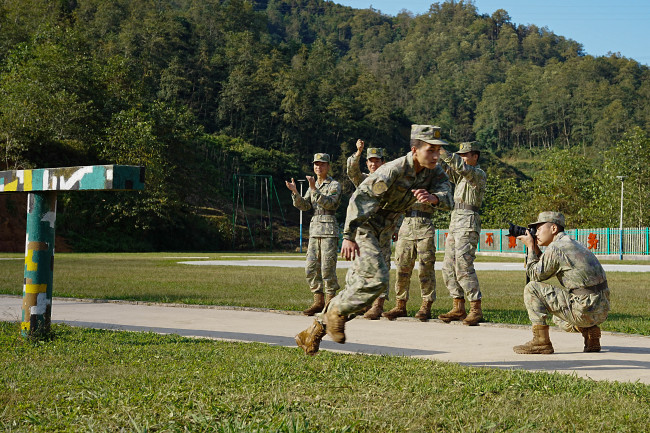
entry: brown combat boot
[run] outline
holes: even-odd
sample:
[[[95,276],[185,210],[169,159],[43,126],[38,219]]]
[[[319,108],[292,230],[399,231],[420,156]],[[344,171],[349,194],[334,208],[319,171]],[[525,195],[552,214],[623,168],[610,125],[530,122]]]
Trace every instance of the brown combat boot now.
[[[322,311],[325,305],[324,294],[322,293],[314,293],[313,298],[314,296],[314,301],[312,305],[301,313],[307,316],[312,316]]]
[[[552,354],[554,351],[549,335],[549,325],[533,325],[532,329],[533,331],[533,339],[523,345],[514,346],[513,349],[515,353],[522,354]]]
[[[453,298],[453,305],[452,309],[448,312],[444,314],[439,315],[438,318],[439,319],[446,323],[453,321],[457,321],[464,320],[467,316],[465,309],[465,298]]]
[[[593,326],[588,328],[578,328],[582,334],[584,338],[584,352],[600,352],[601,348],[600,342],[601,332],[600,328],[597,326]]]
[[[481,305],[481,300],[475,301],[470,301],[470,310],[468,315],[463,321],[463,325],[473,326],[477,325],[483,319]]]
[[[340,314],[337,307],[329,307],[327,311],[324,314],[324,320],[326,333],[329,334],[333,341],[341,344],[345,343],[346,336],[345,335],[345,327],[346,317]]]
[[[320,343],[322,339],[326,334],[325,327],[315,319],[312,325],[295,336],[295,340],[298,346],[302,348],[307,355],[314,355],[318,352]]]
[[[423,300],[420,308],[418,312],[415,314],[415,318],[419,319],[421,321],[426,321],[430,319],[431,317],[431,307],[433,302],[429,301]]]
[[[377,297],[373,303],[371,309],[366,312],[363,317],[370,320],[378,320],[382,316],[384,303],[386,298],[381,297]]]
[[[336,295],[335,294],[331,294],[327,293],[325,297],[324,306],[327,306]]]
[[[407,301],[398,299],[396,302],[396,306],[392,309],[386,312],[381,315],[389,320],[394,320],[399,317],[407,317],[407,312],[406,307]]]

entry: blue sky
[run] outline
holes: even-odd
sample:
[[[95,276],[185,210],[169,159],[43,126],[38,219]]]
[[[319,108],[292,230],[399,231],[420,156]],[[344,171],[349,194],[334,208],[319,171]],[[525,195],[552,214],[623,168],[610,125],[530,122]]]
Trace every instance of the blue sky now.
[[[620,53],[624,57],[631,58],[645,65],[650,65],[650,0],[506,0],[475,0],[474,4],[477,8],[479,13],[491,15],[496,9],[505,9],[509,14],[514,24],[534,24],[540,27],[546,27],[553,32],[582,44],[585,52],[595,56],[607,55],[608,52]],[[373,8],[387,15],[395,15],[404,8],[417,15],[426,13],[433,0],[333,0],[337,3],[359,9]]]

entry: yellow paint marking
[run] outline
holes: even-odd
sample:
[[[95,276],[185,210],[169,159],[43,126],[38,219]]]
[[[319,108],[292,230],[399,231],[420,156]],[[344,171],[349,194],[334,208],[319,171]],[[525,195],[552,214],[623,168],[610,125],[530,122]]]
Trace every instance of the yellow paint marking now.
[[[14,181],[7,184],[5,184],[4,189],[5,192],[8,192],[17,191],[18,181],[18,179],[15,179]]]
[[[33,257],[34,250],[30,249],[29,249],[26,256],[25,261],[25,267],[26,271],[37,271],[38,269],[38,263],[34,262]]]
[[[32,189],[32,170],[24,170],[23,189],[25,191],[31,191]]]
[[[25,293],[46,293],[47,289],[47,284],[26,284],[25,287]]]

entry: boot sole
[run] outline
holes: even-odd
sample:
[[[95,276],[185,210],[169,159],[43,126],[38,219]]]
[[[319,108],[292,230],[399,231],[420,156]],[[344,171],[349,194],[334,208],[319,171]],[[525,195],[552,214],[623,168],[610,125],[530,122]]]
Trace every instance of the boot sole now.
[[[306,355],[313,356],[318,352],[318,348],[316,351],[312,352],[309,351],[306,346],[299,337],[297,334],[294,338],[295,341],[298,346],[304,351]]]
[[[389,320],[392,321],[398,318],[403,317],[408,317],[408,314],[393,315],[389,315],[383,314],[382,317],[384,317]]]
[[[453,321],[462,321],[466,318],[465,317],[459,318],[451,318],[438,316],[438,319],[446,323],[449,323]]]
[[[554,349],[549,349],[535,350],[521,349],[513,348],[513,351],[518,354],[552,354],[554,353]]]

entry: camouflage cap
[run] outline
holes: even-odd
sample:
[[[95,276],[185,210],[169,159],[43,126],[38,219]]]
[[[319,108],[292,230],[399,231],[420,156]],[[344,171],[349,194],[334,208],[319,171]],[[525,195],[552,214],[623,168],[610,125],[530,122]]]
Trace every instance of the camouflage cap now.
[[[374,158],[384,158],[384,149],[382,148],[368,148],[366,157],[367,159]]]
[[[433,145],[445,145],[449,143],[441,139],[441,128],[437,126],[429,125],[417,125],[413,124],[411,128],[411,140],[415,139],[420,140]]]
[[[460,147],[457,153],[460,154],[468,153],[473,151],[476,152],[480,152],[480,146],[478,142],[464,142],[460,144]]]
[[[529,224],[529,227],[533,227],[541,224],[549,222],[561,226],[563,229],[565,226],[565,218],[563,214],[558,212],[548,211],[544,211],[546,212],[541,212],[538,216],[538,221],[533,223]]]
[[[323,162],[330,163],[330,157],[328,154],[324,153],[318,153],[314,154],[313,162]]]

